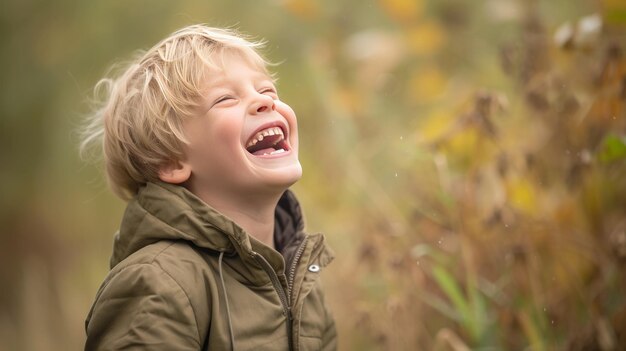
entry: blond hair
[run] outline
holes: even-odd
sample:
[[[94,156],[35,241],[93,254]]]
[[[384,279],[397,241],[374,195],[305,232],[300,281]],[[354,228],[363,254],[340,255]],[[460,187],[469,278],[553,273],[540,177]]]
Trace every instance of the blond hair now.
[[[202,25],[193,25],[178,30],[147,51],[141,52],[117,77],[101,79],[95,87],[96,100],[100,96],[99,102],[84,129],[80,149],[83,157],[93,145],[101,146],[108,183],[115,194],[126,200],[134,195],[142,184],[157,180],[160,167],[169,162],[183,159],[183,145],[187,142],[182,127],[182,121],[194,114],[202,96],[202,84],[208,68],[224,68],[224,53],[234,53],[239,55],[257,68],[268,74],[267,68],[269,64],[257,51],[264,43],[250,41],[234,30],[213,28]]]

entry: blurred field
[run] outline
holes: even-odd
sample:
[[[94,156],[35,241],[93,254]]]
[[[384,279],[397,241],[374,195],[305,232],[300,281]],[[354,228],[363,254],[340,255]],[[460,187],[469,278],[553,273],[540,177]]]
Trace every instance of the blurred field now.
[[[283,63],[276,68],[281,96],[299,115],[304,179],[294,187],[304,205],[309,230],[325,232],[338,256],[323,278],[340,327],[340,350],[624,350],[626,344],[626,2],[620,0],[440,0],[399,0],[119,1],[10,1],[2,5],[0,62],[3,67],[0,126],[0,350],[79,350],[84,340],[83,322],[97,289],[107,271],[112,239],[125,205],[108,192],[99,166],[84,163],[78,159],[76,129],[89,109],[90,90],[111,64],[130,57],[134,50],[148,47],[182,25],[200,22],[216,26],[232,26],[269,42],[267,57]]]

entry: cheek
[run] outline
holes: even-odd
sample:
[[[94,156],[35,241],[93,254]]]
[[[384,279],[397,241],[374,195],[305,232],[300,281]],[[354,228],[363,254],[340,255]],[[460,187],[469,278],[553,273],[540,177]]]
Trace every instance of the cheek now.
[[[276,110],[283,116],[291,121],[296,121],[296,115],[294,111],[290,106],[283,102],[279,100],[275,100]]]
[[[194,121],[195,123],[189,123],[186,127],[186,134],[193,148],[197,147],[203,150],[228,147],[230,145],[239,144],[241,128],[236,122],[225,118],[217,118],[211,117],[212,121]]]
[[[211,131],[210,136],[212,140],[211,144],[216,150],[220,150],[227,153],[232,157],[232,153],[240,150],[242,143],[242,126],[235,121],[230,121],[226,120],[214,125]]]
[[[189,161],[196,166],[196,168],[204,164],[214,161],[217,149],[221,143],[219,134],[213,132],[216,126],[204,120],[194,120],[185,125],[185,134],[189,143],[186,147],[186,154],[188,155]]]
[[[297,119],[296,115],[294,111],[290,106],[279,100],[276,100],[276,108],[279,113],[286,119],[289,124],[291,136],[290,138],[293,143],[297,143],[298,130],[297,129]]]

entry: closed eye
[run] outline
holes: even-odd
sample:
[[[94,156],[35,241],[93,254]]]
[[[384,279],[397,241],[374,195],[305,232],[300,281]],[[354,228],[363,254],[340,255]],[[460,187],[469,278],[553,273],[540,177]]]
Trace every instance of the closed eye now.
[[[279,97],[275,88],[267,87],[269,88],[264,88],[259,91],[259,93],[263,94],[268,95],[276,99]]]
[[[235,98],[229,95],[225,95],[217,99],[213,104],[214,105],[216,105],[223,102],[234,99]]]

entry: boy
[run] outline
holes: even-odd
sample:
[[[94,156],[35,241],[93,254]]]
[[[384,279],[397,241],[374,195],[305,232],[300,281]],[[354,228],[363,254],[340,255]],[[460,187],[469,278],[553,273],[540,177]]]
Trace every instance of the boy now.
[[[86,349],[231,350],[330,350],[337,348],[334,322],[326,306],[319,281],[319,273],[333,258],[322,236],[305,234],[299,204],[288,188],[301,177],[302,172],[298,157],[297,121],[293,110],[279,98],[266,62],[256,51],[260,44],[248,41],[233,31],[194,25],[177,31],[144,54],[116,79],[103,79],[97,87],[106,88],[107,100],[95,114],[82,145],[83,149],[95,141],[102,141],[108,181],[114,192],[129,202],[115,240],[110,272],[99,290],[86,322]]]

